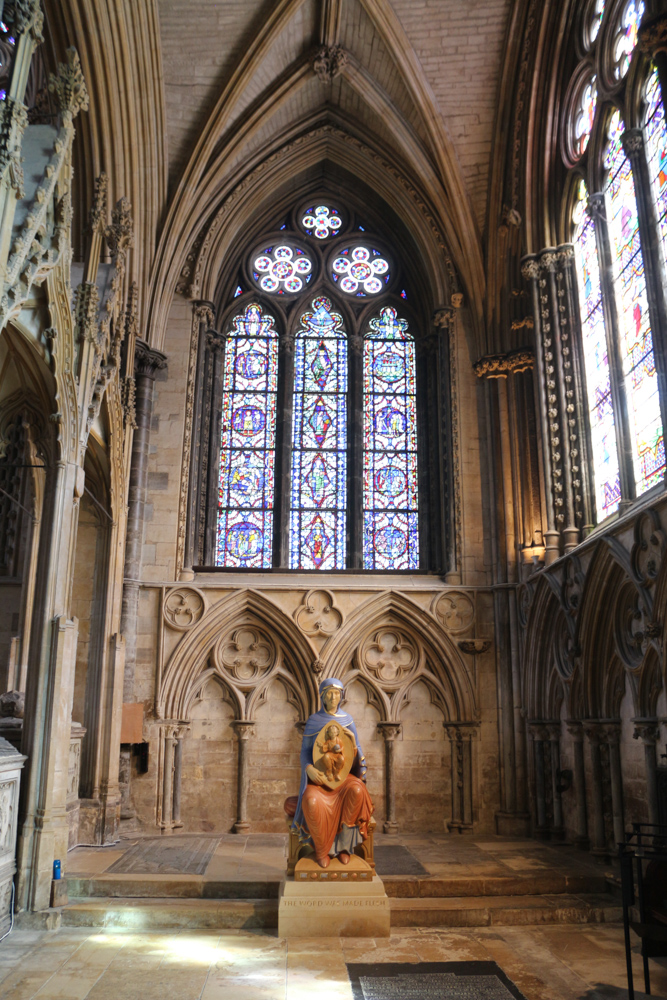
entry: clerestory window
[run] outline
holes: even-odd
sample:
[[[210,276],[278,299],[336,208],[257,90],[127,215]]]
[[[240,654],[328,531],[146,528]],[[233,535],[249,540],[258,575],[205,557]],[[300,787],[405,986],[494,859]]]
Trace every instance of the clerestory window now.
[[[215,564],[221,567],[255,569],[284,568],[319,571],[355,569],[391,571],[420,569],[419,449],[416,344],[404,303],[406,292],[396,286],[400,271],[388,250],[360,226],[353,230],[351,215],[336,204],[311,203],[297,213],[298,227],[285,228],[252,247],[225,328]]]
[[[582,56],[569,82],[562,140],[562,155],[569,172],[565,193],[566,236],[573,240],[578,281],[582,353],[596,514],[598,522],[665,479],[664,420],[666,401],[659,392],[660,352],[655,350],[656,332],[664,322],[664,278],[667,253],[667,132],[658,73],[636,46],[645,5],[639,0],[611,3],[593,0],[584,10],[576,45]]]

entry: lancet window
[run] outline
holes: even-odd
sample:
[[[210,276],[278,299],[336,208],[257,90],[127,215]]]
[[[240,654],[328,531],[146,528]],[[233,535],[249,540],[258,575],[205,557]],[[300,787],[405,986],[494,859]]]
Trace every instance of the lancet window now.
[[[420,449],[417,314],[405,305],[407,283],[389,246],[374,238],[346,206],[314,199],[291,215],[291,222],[254,245],[240,271],[231,278],[230,305],[222,333],[220,445],[216,505],[216,543],[209,560],[218,567],[256,570],[279,568],[306,571],[414,571],[422,568],[420,526],[426,499],[420,494],[419,468],[424,459]]]
[[[656,349],[656,335],[664,337],[664,271],[667,260],[667,134],[659,74],[636,45],[645,5],[639,0],[611,3],[596,0],[588,5],[577,28],[576,46],[582,57],[570,80],[566,96],[561,149],[569,174],[565,190],[565,240],[574,243],[580,318],[580,349],[584,382],[581,406],[587,416],[591,478],[597,522],[665,480],[664,422],[666,400],[659,395],[661,351]]]

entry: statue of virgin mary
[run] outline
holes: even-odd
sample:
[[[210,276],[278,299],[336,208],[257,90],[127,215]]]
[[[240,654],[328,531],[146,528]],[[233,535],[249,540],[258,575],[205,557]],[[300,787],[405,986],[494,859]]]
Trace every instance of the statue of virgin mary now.
[[[323,868],[328,867],[331,857],[337,857],[343,864],[347,864],[356,846],[368,837],[368,824],[373,812],[373,807],[365,782],[366,767],[355,724],[351,716],[339,708],[344,691],[343,682],[335,678],[328,678],[320,684],[321,709],[310,716],[306,723],[301,750],[301,779],[298,801],[292,827],[299,837],[300,842],[313,847],[318,864]],[[333,790],[326,786],[322,774],[313,765],[313,749],[316,738],[326,724],[335,721],[353,741],[355,749],[354,761],[347,777]]]

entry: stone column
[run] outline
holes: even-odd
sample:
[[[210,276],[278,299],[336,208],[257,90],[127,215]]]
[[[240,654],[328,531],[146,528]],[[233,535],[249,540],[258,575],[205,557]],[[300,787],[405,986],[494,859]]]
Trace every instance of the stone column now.
[[[396,834],[399,828],[396,821],[395,806],[394,746],[395,740],[402,734],[402,727],[400,723],[380,722],[377,726],[385,742],[385,792],[386,798],[385,805],[386,819],[383,825],[383,832],[389,834]]]
[[[473,779],[472,756],[472,741],[477,735],[479,723],[466,721],[460,722],[447,721],[443,725],[451,744],[452,760],[452,818],[447,824],[448,831],[457,830],[461,833],[473,829]]]
[[[188,727],[179,727],[175,733],[173,784],[172,823],[174,829],[183,828],[183,823],[181,819],[181,799],[182,777],[183,740],[188,730]]]
[[[657,719],[637,719],[633,720],[635,725],[633,739],[641,739],[644,747],[646,771],[646,794],[648,810],[648,821],[652,824],[659,824],[657,772],[656,745],[659,738],[659,725]]]
[[[593,853],[602,854],[607,854],[604,815],[603,788],[603,773],[600,748],[600,743],[603,737],[601,724],[596,720],[586,720],[583,724],[584,731],[589,743],[591,763],[591,786],[592,826],[593,838],[592,849]]]
[[[620,743],[621,727],[620,722],[610,722],[605,725],[605,735],[608,746],[612,802],[614,845],[624,842],[625,836],[622,777],[620,754]]]
[[[250,831],[250,823],[247,817],[248,774],[247,745],[255,723],[251,721],[235,720],[232,724],[236,732],[238,744],[237,806],[237,820],[232,828],[234,833],[246,833]]]
[[[559,722],[547,724],[547,730],[550,743],[552,793],[553,805],[553,820],[552,835],[558,839],[562,839],[564,835],[562,802],[560,786],[560,742],[561,726]]]
[[[134,675],[136,663],[136,643],[144,516],[147,487],[148,463],[154,382],[157,371],[166,368],[166,357],[162,352],[152,349],[143,341],[137,339],[135,350],[136,408],[136,428],[133,436],[128,495],[128,507],[125,552],[125,562],[121,620],[121,632],[125,638],[125,674],[123,700],[129,702],[134,700]]]
[[[172,725],[164,728],[163,786],[162,809],[162,820],[161,824],[162,832],[166,834],[172,832],[173,795],[174,761],[174,748],[176,728]]]
[[[183,568],[180,574],[180,580],[194,580],[194,567],[199,561],[200,496],[201,490],[202,440],[202,417],[207,420],[205,393],[205,370],[207,333],[214,318],[214,308],[212,303],[204,301],[195,301],[193,305],[193,316],[192,337],[196,339],[196,348],[192,343],[191,365],[188,377],[188,395],[191,402],[191,411],[185,415],[190,422],[190,435],[188,443],[186,435],[185,447],[189,449],[189,455],[184,455],[184,461],[188,462],[186,525],[185,530]]]
[[[536,836],[544,838],[548,837],[548,830],[546,806],[546,781],[544,755],[544,744],[548,742],[549,736],[546,726],[542,723],[530,722],[529,731],[533,740],[534,752],[535,780],[535,788],[536,826],[534,832]]]
[[[575,843],[578,848],[588,850],[590,843],[588,835],[586,804],[585,768],[583,746],[583,727],[581,721],[569,721],[565,724],[573,741],[574,773],[574,787],[576,802],[576,826]]]

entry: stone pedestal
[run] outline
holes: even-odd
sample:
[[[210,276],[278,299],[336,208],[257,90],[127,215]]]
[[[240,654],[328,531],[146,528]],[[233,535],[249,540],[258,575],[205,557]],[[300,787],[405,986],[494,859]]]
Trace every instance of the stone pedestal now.
[[[281,884],[279,901],[278,934],[280,938],[299,938],[354,937],[367,938],[390,937],[390,904],[380,877],[376,875],[367,881],[297,881],[290,875]]]
[[[20,781],[21,770],[26,759],[5,738],[0,738],[0,936],[10,927],[11,890],[16,867],[15,861]]]

